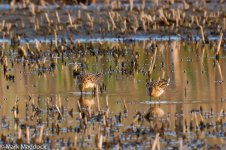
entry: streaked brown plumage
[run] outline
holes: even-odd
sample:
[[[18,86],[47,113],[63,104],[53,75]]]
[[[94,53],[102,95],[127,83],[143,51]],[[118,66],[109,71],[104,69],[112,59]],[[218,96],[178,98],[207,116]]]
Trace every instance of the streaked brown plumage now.
[[[88,73],[83,73],[79,75],[77,79],[78,85],[79,88],[82,93],[85,89],[94,88],[100,79],[101,79],[102,75],[101,73],[96,74]]]
[[[158,98],[159,97],[165,92],[165,88],[169,85],[170,79],[162,79],[158,81],[147,82],[147,87],[148,93],[150,97]]]

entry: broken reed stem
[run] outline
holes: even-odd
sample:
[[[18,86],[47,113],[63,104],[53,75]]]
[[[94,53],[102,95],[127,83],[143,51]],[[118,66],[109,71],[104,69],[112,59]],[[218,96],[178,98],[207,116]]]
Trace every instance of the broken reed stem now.
[[[133,0],[129,0],[130,10],[131,13],[133,9]]]
[[[13,12],[14,12],[14,7],[16,0],[12,0],[10,3],[10,11]]]
[[[111,12],[108,12],[110,20],[112,26],[112,30],[114,30],[116,27],[114,20],[112,16]]]
[[[30,10],[33,16],[34,14],[35,16],[35,6],[32,2],[30,5]]]
[[[194,115],[195,119],[196,127],[199,128],[199,126],[197,118],[197,114],[195,112]]]
[[[30,144],[30,128],[28,127],[26,127],[26,138],[27,144]]]
[[[59,46],[58,45],[58,38],[56,30],[54,30],[55,43],[55,47]]]
[[[102,149],[103,138],[102,134],[100,134],[99,139],[98,145],[98,149]]]
[[[152,57],[151,63],[148,70],[149,71],[149,75],[151,75],[152,72],[154,67],[157,53],[157,48],[155,48],[154,57]]]
[[[161,79],[164,79],[165,77],[165,70],[163,70],[161,77]]]
[[[223,34],[223,32],[221,32],[219,38],[217,50],[215,54],[216,58],[218,56],[219,58],[219,53],[221,45]]]
[[[98,112],[100,112],[100,108],[99,95],[99,86],[97,84],[96,88],[97,100],[97,106]]]
[[[180,136],[179,141],[179,150],[183,150],[183,140]]]
[[[77,147],[77,138],[78,140],[77,133],[74,138],[74,147]]]
[[[108,95],[106,95],[106,106],[109,107],[108,99]]]
[[[137,123],[138,119],[139,119],[139,115],[136,115],[136,116],[132,123],[133,124]]]
[[[61,22],[58,12],[57,10],[56,12],[56,16],[58,24],[59,23]]]
[[[218,116],[217,121],[220,121],[220,118],[223,112],[223,110],[222,108]]]
[[[142,10],[146,9],[145,8],[146,0],[142,0]]]
[[[223,76],[220,64],[218,63],[220,62],[217,62],[217,66],[220,76],[221,81],[223,81]]]
[[[21,139],[22,137],[22,131],[20,127],[18,130],[18,139]]]
[[[184,7],[185,11],[186,10],[190,8],[190,5],[184,0],[182,0]]]
[[[42,125],[40,129],[40,135],[38,139],[38,143],[41,143],[43,138],[44,129],[44,125]]]
[[[204,119],[201,113],[199,113],[200,117],[202,122],[204,122]]]
[[[153,144],[151,150],[155,150],[156,148],[157,143],[158,145],[159,139],[159,133],[157,133]]]
[[[203,43],[205,43],[205,39],[203,27],[200,25],[199,26],[202,38]]]
[[[60,95],[58,95],[58,100],[60,109],[62,106],[62,104]]]
[[[57,104],[56,105],[55,108],[56,106],[57,110],[59,113],[62,119],[63,116]]]
[[[49,17],[47,13],[45,13],[45,15],[48,25],[50,25],[50,21]]]
[[[125,100],[123,100],[124,112],[124,113],[128,113],[128,110]]]
[[[71,26],[73,25],[72,20],[70,13],[68,13],[68,17],[69,23]]]
[[[81,11],[79,10],[78,9],[77,14],[78,19],[82,18],[81,17]]]
[[[81,106],[79,101],[77,101],[77,105],[78,105],[79,112],[81,112]]]

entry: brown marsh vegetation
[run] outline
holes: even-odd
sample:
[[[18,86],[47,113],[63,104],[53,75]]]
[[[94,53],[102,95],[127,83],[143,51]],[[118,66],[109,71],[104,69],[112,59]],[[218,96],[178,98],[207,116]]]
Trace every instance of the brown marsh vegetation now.
[[[200,1],[176,0],[164,1],[158,0],[100,1],[86,2],[91,4],[75,3],[44,1],[40,4],[33,1],[24,1],[17,3],[13,1],[8,5],[0,5],[0,59],[2,72],[0,76],[0,117],[1,121],[0,142],[1,147],[7,145],[36,144],[47,149],[67,148],[76,149],[195,149],[224,149],[226,141],[226,116],[225,112],[226,86],[224,81],[226,72],[225,67],[225,31],[226,25],[225,18],[225,2],[204,0]],[[95,83],[94,89],[88,89],[81,94],[78,84],[79,77],[84,73],[101,74],[100,82]],[[150,97],[146,89],[146,83],[168,78],[169,84],[160,97]]]

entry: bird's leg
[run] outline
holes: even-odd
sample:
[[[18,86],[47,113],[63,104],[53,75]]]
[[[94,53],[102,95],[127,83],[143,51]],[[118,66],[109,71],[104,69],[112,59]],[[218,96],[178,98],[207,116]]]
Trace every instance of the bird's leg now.
[[[160,97],[158,98],[159,106],[160,108]]]
[[[94,88],[94,96],[98,96],[96,95],[99,94],[99,89],[98,85],[95,85]]]
[[[83,91],[81,89],[80,93],[81,91],[81,97],[83,95]]]

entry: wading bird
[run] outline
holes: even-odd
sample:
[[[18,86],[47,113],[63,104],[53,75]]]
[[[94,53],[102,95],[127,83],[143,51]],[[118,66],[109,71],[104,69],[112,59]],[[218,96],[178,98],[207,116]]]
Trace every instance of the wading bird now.
[[[89,73],[80,73],[77,77],[77,83],[79,88],[81,92],[81,95],[84,91],[84,90],[92,88],[95,88],[102,77],[102,74],[100,73],[95,74]]]
[[[169,77],[166,81],[166,79],[162,79],[158,81],[148,81],[146,85],[147,90],[150,97],[157,98],[161,96],[165,91],[165,88],[169,85],[170,79]]]

